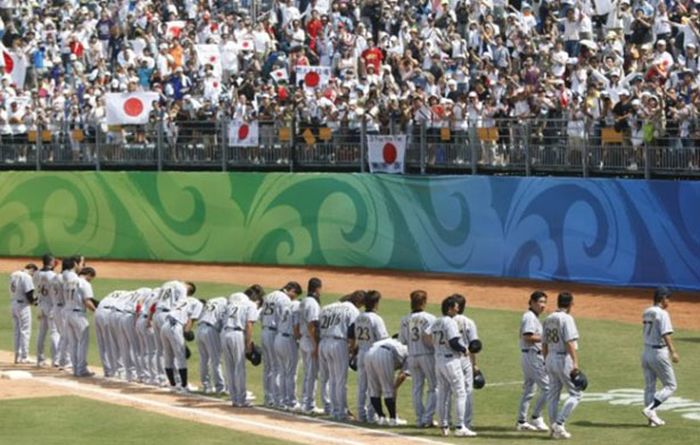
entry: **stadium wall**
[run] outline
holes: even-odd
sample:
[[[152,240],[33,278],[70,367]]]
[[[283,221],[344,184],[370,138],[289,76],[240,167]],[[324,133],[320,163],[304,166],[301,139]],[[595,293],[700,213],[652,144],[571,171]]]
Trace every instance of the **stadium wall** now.
[[[81,172],[12,172],[0,174],[0,256],[39,255],[47,251],[60,255],[79,252],[93,258],[306,265],[383,268],[583,282],[627,286],[651,286],[662,284],[684,289],[700,290],[700,182],[601,179],[452,176],[409,177],[356,174]]]

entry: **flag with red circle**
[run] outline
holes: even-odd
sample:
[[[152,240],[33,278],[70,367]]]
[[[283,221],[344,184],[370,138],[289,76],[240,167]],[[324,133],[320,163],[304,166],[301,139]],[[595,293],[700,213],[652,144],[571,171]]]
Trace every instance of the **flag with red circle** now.
[[[229,146],[246,147],[257,147],[259,144],[259,133],[258,122],[256,121],[247,122],[242,120],[231,121],[229,125]]]
[[[178,39],[182,31],[186,27],[187,22],[182,20],[177,20],[175,21],[170,21],[166,22],[166,34],[168,37]]]
[[[221,78],[222,68],[222,55],[219,46],[215,44],[196,44],[197,58],[198,62],[201,67],[205,67],[207,65],[212,65],[213,71],[215,77]]]
[[[302,82],[305,89],[310,90],[314,90],[325,87],[327,85],[331,75],[330,67],[316,66],[295,66],[296,80],[297,84]]]
[[[26,57],[8,49],[0,45],[0,49],[2,53],[2,59],[3,73],[11,77],[11,83],[15,85],[18,88],[24,88],[27,67],[28,65]]]
[[[405,165],[406,135],[367,135],[367,141],[369,166],[372,173],[403,173]]]
[[[159,94],[154,92],[137,92],[133,93],[106,93],[106,121],[107,125],[139,125],[146,124],[149,119],[149,115],[152,109],[152,104],[159,99]]]
[[[289,76],[287,70],[284,68],[280,68],[270,72],[270,75],[272,79],[276,82],[282,82],[280,81],[288,82],[289,80]]]

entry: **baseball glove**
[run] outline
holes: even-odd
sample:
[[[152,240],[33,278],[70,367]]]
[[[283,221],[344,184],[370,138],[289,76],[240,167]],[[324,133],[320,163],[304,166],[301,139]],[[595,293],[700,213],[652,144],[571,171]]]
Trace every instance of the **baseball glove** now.
[[[191,356],[191,352],[188,346],[186,344],[185,349],[185,353],[186,359],[189,359]]]
[[[184,339],[189,342],[193,341],[195,339],[195,335],[193,331],[185,331],[184,334]]]
[[[573,370],[570,375],[571,380],[575,388],[580,391],[585,391],[588,386],[588,380],[586,375],[582,371],[578,370]]]
[[[262,360],[262,355],[260,349],[254,344],[253,343],[252,350],[250,353],[246,354],[246,358],[250,361],[253,366],[259,366]]]
[[[356,372],[357,370],[357,357],[358,356],[354,355],[350,358],[348,365],[350,369]]]
[[[470,342],[468,346],[468,349],[470,353],[475,353],[473,354],[479,353],[482,349],[482,343],[479,339],[475,339]]]
[[[474,389],[481,389],[485,386],[486,382],[485,378],[481,370],[478,370],[474,372],[473,379],[473,385]]]

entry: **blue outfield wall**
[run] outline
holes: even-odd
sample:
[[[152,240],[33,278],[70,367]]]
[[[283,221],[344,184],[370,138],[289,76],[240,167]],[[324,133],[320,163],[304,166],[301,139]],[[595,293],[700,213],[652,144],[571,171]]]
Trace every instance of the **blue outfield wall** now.
[[[570,281],[622,286],[655,286],[663,283],[677,289],[700,290],[700,182],[561,178],[529,178],[478,176],[409,177],[359,174],[84,172],[14,172],[0,174],[0,255],[39,255],[49,250],[60,256],[78,251],[92,258],[104,258],[385,268],[504,277]]]

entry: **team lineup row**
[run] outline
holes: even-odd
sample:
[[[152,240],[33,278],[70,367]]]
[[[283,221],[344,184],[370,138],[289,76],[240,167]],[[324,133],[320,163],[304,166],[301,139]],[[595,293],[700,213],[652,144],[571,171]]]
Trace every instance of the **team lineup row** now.
[[[113,291],[99,302],[94,298],[91,282],[97,274],[80,257],[64,258],[60,274],[53,270],[59,263],[45,254],[41,270],[31,263],[9,277],[14,327],[15,363],[28,363],[32,304],[37,306],[40,322],[37,346],[37,366],[47,366],[43,350],[48,335],[50,341],[52,366],[72,370],[75,377],[93,377],[87,366],[89,327],[87,311],[92,311],[104,377],[168,387],[178,393],[189,393],[186,342],[195,340],[199,351],[202,389],[206,393],[229,393],[233,407],[251,407],[250,395],[246,390],[246,359],[256,366],[262,359],[264,406],[311,415],[326,414],[337,420],[395,426],[407,424],[397,416],[397,389],[410,375],[416,423],[419,427],[440,427],[442,435],[450,435],[450,424],[456,436],[473,436],[473,391],[486,385],[476,360],[482,347],[475,322],[464,315],[466,299],[457,293],[442,300],[440,318],[426,312],[427,293],[418,289],[410,294],[410,313],[401,319],[399,332],[391,338],[378,311],[381,294],[377,291],[356,291],[321,308],[322,281],[311,277],[305,295],[299,283],[291,281],[280,289],[266,294],[260,285],[253,285],[244,291],[204,301],[193,297],[197,288],[192,282],[170,281],[155,289],[143,288],[132,291]],[[523,315],[518,336],[524,380],[516,424],[517,431],[548,431],[555,440],[571,438],[565,426],[588,383],[585,375],[579,370],[577,348],[579,333],[571,313],[575,298],[565,291],[557,296],[557,309],[540,322],[547,305],[547,294],[537,290],[530,296],[528,309]],[[654,293],[654,305],[644,312],[642,365],[645,378],[645,414],[651,427],[664,425],[655,410],[677,389],[671,361],[679,361],[670,336],[673,331],[667,310],[671,293],[662,287]],[[348,369],[357,370],[357,411],[350,415],[347,399]],[[253,342],[254,323],[262,325],[260,349]],[[300,355],[302,364],[301,398],[297,398],[297,371]],[[565,390],[569,397],[560,404],[560,394]],[[541,415],[547,406],[549,426]],[[657,378],[663,387],[656,391]],[[317,406],[316,388],[321,404]]]

